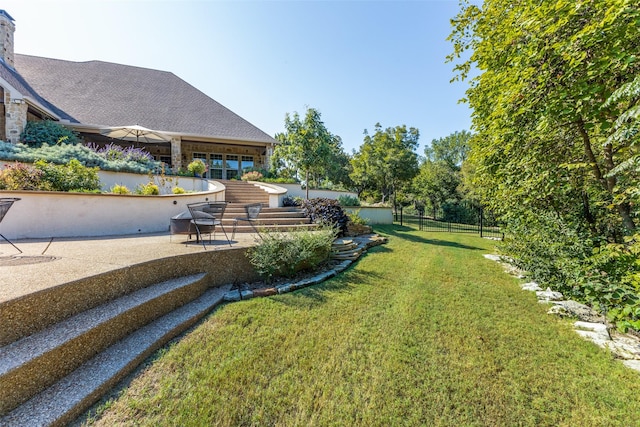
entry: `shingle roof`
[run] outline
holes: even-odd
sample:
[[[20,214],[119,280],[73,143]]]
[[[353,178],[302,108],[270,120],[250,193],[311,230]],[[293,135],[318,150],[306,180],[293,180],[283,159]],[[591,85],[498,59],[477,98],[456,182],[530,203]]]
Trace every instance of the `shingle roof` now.
[[[77,123],[75,119],[53,105],[39,95],[25,80],[25,79],[12,68],[3,61],[0,61],[0,76],[6,81],[22,95],[30,98],[60,117],[61,119],[65,119]]]
[[[271,143],[276,141],[270,136],[172,73],[163,71],[99,61],[76,62],[16,54],[15,59],[16,69],[39,95],[64,112],[64,116],[72,118],[77,123],[102,127],[131,125],[136,124],[152,129],[189,135],[237,139],[246,141]]]

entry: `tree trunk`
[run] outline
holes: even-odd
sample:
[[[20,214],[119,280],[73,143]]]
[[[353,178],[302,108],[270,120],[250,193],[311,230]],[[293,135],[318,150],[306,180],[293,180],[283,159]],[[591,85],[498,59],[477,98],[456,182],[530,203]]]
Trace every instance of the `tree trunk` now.
[[[578,129],[584,144],[585,153],[592,166],[592,170],[596,179],[598,180],[613,199],[615,187],[617,181],[615,176],[605,178],[598,164],[592,149],[590,138],[585,129],[583,120],[579,118],[578,125]],[[616,209],[623,222],[623,225],[629,234],[633,233],[636,228],[635,224],[631,216],[631,206],[627,203],[616,204]],[[604,158],[606,167],[610,170],[614,168],[612,148],[609,144],[604,147]]]
[[[305,199],[308,200],[309,200],[309,172],[310,171],[306,170],[305,187],[306,185],[306,194]]]

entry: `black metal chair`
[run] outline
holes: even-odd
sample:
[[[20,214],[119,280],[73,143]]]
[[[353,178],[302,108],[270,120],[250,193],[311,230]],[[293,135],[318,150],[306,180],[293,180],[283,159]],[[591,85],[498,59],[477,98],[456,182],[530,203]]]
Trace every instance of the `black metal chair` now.
[[[0,198],[0,223],[6,214],[13,204],[15,202],[20,200],[20,198]],[[23,252],[20,249],[8,239],[4,235],[0,234],[0,238],[1,237],[10,244],[17,250],[21,253]]]
[[[195,228],[197,236],[197,241],[201,241],[205,250],[206,247],[202,238],[202,234],[209,234],[209,243],[211,243],[211,234],[215,240],[215,229],[217,225],[221,227],[230,246],[232,246],[231,242],[222,223],[222,219],[226,208],[226,202],[201,202],[199,203],[188,204],[187,206],[191,215],[191,220],[190,222]]]
[[[216,222],[215,226],[219,226],[222,230],[229,245],[232,246],[231,239],[229,239],[228,235],[225,230],[223,222],[222,222],[227,205],[227,202],[208,202],[209,206],[204,209],[205,212],[211,215],[215,218]],[[215,229],[214,231],[214,240],[215,238]]]
[[[263,237],[258,230],[254,225],[257,221],[262,208],[262,203],[255,203],[253,204],[249,204],[244,206],[246,215],[245,217],[239,217],[235,218],[236,223],[235,221],[232,237],[233,240],[235,238],[236,226],[238,222],[248,222],[261,239]]]

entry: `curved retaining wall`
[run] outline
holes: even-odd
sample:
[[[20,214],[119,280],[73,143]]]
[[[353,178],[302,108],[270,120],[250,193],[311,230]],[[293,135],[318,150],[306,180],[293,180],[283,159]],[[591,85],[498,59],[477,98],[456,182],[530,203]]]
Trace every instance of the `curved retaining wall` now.
[[[224,201],[224,190],[218,190],[177,195],[144,196],[132,195],[96,194],[27,191],[0,191],[0,197],[14,197],[22,199],[13,204],[0,224],[0,233],[10,239],[66,237],[87,237],[117,235],[131,235],[148,233],[165,232],[169,230],[170,218],[188,209],[186,204],[204,201]]]

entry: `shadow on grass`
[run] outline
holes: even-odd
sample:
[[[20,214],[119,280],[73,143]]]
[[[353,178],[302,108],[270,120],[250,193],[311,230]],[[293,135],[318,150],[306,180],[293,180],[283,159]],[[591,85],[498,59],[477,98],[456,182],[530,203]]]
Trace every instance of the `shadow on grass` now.
[[[484,249],[479,247],[466,245],[464,244],[446,240],[436,239],[430,239],[411,233],[417,231],[415,228],[397,225],[381,226],[376,230],[381,234],[395,237],[412,242],[419,243],[441,246],[483,251]]]

